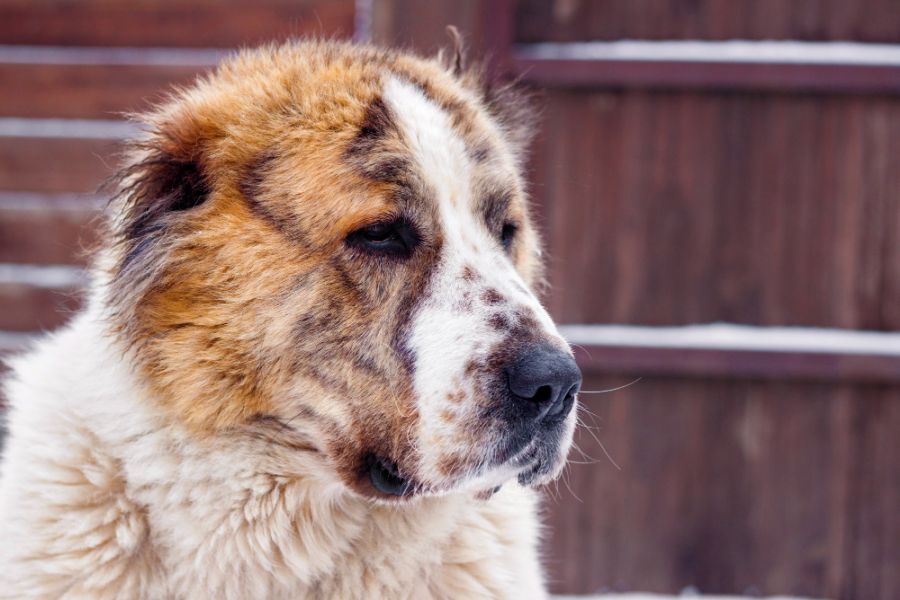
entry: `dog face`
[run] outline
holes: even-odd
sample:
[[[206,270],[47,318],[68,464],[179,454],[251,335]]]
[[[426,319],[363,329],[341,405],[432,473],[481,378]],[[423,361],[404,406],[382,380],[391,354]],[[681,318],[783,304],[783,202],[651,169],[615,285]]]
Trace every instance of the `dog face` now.
[[[506,97],[489,98],[472,74],[453,73],[439,63],[348,45],[305,43],[243,54],[148,117],[150,137],[136,144],[116,198],[107,297],[116,334],[125,341],[149,389],[173,418],[201,436],[234,429],[263,430],[272,442],[314,448],[329,472],[360,494],[381,498],[402,498],[457,489],[489,490],[514,477],[524,484],[543,483],[561,470],[574,428],[573,405],[581,378],[570,352],[531,289],[539,273],[538,242],[529,217],[520,171],[523,118]]]

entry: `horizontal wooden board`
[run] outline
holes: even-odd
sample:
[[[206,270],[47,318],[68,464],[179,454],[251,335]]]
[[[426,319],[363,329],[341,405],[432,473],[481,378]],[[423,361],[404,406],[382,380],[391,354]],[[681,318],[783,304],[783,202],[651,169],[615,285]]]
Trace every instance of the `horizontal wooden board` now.
[[[896,246],[894,231],[900,218],[900,100],[894,98],[670,92],[552,92],[545,94],[544,129],[531,164],[537,211],[549,245],[550,306],[558,321],[572,323],[623,323],[658,325],[723,321],[764,325],[800,325],[868,329],[896,329],[900,252],[885,251]]]
[[[675,90],[738,90],[743,91],[849,93],[900,94],[900,66],[746,62],[640,60],[590,60],[538,59],[525,55],[514,56],[508,68],[519,78],[531,84],[545,87],[594,89],[609,88],[629,88]]]
[[[74,311],[81,307],[81,293],[79,287],[65,288],[51,288],[23,283],[0,282],[0,330],[19,332],[32,332],[54,329],[70,319]]]
[[[896,487],[888,484],[896,441],[885,438],[888,430],[899,426],[895,387],[649,379],[620,391],[594,396],[583,395],[582,425],[576,436],[577,449],[562,481],[548,490],[549,537],[546,555],[555,592],[586,593],[603,589],[676,593],[690,586],[711,594],[789,595],[837,598],[892,598],[900,581],[895,564],[897,526]],[[588,377],[585,389],[612,388],[623,381]]]
[[[621,346],[586,346],[576,345],[575,353],[583,370],[598,373],[668,376],[688,376],[704,378],[736,378],[833,382],[859,382],[900,384],[900,356],[888,356],[852,354],[830,354],[809,352],[737,351],[706,349],[640,348]]]
[[[50,0],[5,0],[0,6],[0,44],[44,44],[55,45],[228,47],[256,44],[272,40],[305,35],[349,37],[353,33],[354,5],[353,0],[263,0],[251,3],[234,0],[194,0],[187,2],[176,0],[138,0],[127,2],[112,0],[81,0],[77,2],[61,2]]]
[[[517,39],[524,42],[636,39],[781,39],[816,40],[851,40],[867,42],[900,43],[900,13],[894,0],[860,0],[853,2],[841,0],[593,0],[588,2],[529,0],[521,0],[517,5],[515,20]]]
[[[86,261],[89,251],[96,243],[96,236],[99,225],[98,202],[78,197],[31,196],[0,193],[0,263],[57,264],[82,264]]]
[[[121,146],[121,141],[109,139],[49,138],[43,137],[0,137],[0,190],[50,192],[82,192],[93,193],[113,172]]]
[[[0,116],[74,118],[121,118],[122,113],[147,109],[153,101],[160,101],[172,86],[189,84],[204,69],[200,67],[182,66],[102,64],[26,64],[4,63],[0,54],[0,85],[8,89],[15,89],[15,93],[0,94]]]

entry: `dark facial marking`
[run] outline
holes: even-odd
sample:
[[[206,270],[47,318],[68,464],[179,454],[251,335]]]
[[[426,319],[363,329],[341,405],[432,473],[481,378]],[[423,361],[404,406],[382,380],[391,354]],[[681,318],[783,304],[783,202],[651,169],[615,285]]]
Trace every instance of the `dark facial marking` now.
[[[359,132],[347,150],[349,155],[370,153],[376,144],[384,139],[392,132],[397,133],[398,129],[389,109],[383,99],[379,96],[373,99],[367,108]]]
[[[509,330],[512,326],[512,324],[507,316],[502,313],[494,313],[488,320],[489,326],[496,330],[500,331]]]
[[[483,163],[487,161],[491,154],[491,148],[486,142],[471,146],[467,146],[468,154],[474,163]]]
[[[504,301],[504,297],[494,288],[488,288],[482,293],[481,298],[484,303],[488,305],[496,305],[501,303]]]
[[[238,182],[238,188],[247,201],[252,203],[256,201],[261,191],[266,174],[277,157],[275,150],[268,150],[259,154],[255,158],[248,162],[241,177]]]
[[[390,149],[388,143],[391,139],[400,139],[401,133],[389,108],[381,97],[375,97],[367,108],[360,129],[345,151],[345,159],[353,163],[362,176],[380,182],[401,184],[408,181],[411,169],[408,158],[397,154],[395,150]]]
[[[296,243],[302,243],[302,237],[292,221],[278,214],[262,198],[265,180],[278,156],[274,150],[267,150],[248,163],[237,185],[251,212],[258,218],[280,233],[289,240]]]
[[[507,221],[509,212],[509,208],[513,199],[513,195],[511,191],[504,189],[496,189],[489,192],[483,196],[480,202],[480,211],[484,216],[485,222],[489,231],[498,236],[502,233],[503,227]]]

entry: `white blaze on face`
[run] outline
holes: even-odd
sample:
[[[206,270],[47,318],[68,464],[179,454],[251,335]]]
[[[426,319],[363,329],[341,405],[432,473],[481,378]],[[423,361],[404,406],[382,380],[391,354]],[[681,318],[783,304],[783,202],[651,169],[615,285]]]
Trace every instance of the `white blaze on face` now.
[[[499,313],[509,316],[525,311],[537,321],[545,336],[559,337],[552,320],[525,284],[497,240],[488,232],[481,215],[475,215],[470,162],[463,140],[454,132],[448,114],[413,85],[391,78],[385,86],[384,97],[403,135],[418,171],[436,196],[443,242],[440,259],[429,286],[413,317],[408,345],[415,355],[414,383],[419,405],[420,427],[418,443],[421,459],[420,472],[424,477],[440,479],[438,464],[441,458],[453,453],[470,454],[477,450],[470,435],[465,431],[466,419],[483,393],[466,374],[466,368],[472,361],[481,362],[495,345],[503,340],[505,333],[490,325],[490,318]],[[492,290],[503,299],[492,303],[484,300],[486,290]],[[483,451],[490,440],[477,440]],[[466,270],[474,276],[464,277]]]

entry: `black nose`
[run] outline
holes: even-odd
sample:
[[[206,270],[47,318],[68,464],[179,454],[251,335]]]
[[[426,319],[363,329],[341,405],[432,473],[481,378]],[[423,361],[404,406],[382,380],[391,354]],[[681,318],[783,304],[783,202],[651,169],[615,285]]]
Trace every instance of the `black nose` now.
[[[541,344],[529,348],[513,363],[506,369],[509,389],[514,399],[527,416],[537,421],[561,421],[568,415],[574,403],[574,398],[580,386],[582,378],[581,373],[574,359],[567,353],[548,344]]]

